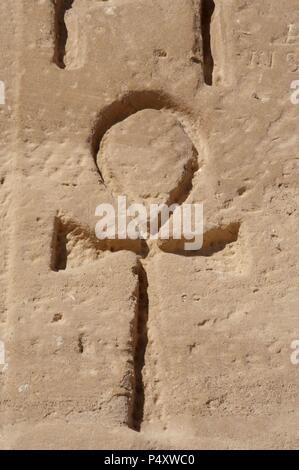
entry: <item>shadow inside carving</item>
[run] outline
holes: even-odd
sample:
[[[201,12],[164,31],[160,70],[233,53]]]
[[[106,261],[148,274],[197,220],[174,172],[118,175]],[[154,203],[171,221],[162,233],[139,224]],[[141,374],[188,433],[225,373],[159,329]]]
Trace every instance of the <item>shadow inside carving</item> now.
[[[64,62],[66,51],[66,46],[68,38],[68,31],[65,22],[65,15],[67,10],[71,9],[73,4],[74,0],[52,0],[54,7],[55,16],[54,23],[54,32],[55,36],[54,41],[55,43],[54,48],[54,52],[53,61],[60,69],[65,69],[65,62]]]
[[[132,115],[140,111],[147,109],[153,109],[157,110],[168,109],[176,110],[178,106],[170,96],[161,91],[145,90],[137,91],[129,92],[121,98],[104,108],[98,115],[94,126],[92,132],[90,140],[91,148],[91,152],[101,178],[103,182],[103,179],[97,164],[97,157],[101,144],[102,139],[108,130],[113,126],[121,122]]]
[[[184,239],[176,240],[172,239],[166,240],[161,240],[159,246],[162,251],[173,254],[188,257],[196,256],[209,257],[225,249],[227,245],[237,242],[241,224],[238,222],[227,225],[214,228],[204,233],[203,238],[203,245],[201,249],[196,251],[189,251],[185,249],[185,242],[190,243],[190,241]]]
[[[213,0],[202,0],[201,13],[201,29],[202,33],[203,53],[203,64],[204,80],[207,85],[212,86],[213,82],[214,61],[212,52],[211,39],[211,23],[215,8],[215,4]]]
[[[72,220],[57,216],[55,219],[53,233],[51,251],[51,258],[50,267],[52,271],[56,272],[66,270],[68,266],[68,259],[75,247],[77,243],[84,243],[84,246],[93,250],[95,254],[99,255],[103,252],[108,251],[112,253],[120,251],[129,251],[134,253],[144,259],[148,255],[149,249],[145,240],[141,239],[134,240],[128,239],[109,239],[99,240],[94,233],[87,228]],[[71,247],[67,247],[69,242]]]

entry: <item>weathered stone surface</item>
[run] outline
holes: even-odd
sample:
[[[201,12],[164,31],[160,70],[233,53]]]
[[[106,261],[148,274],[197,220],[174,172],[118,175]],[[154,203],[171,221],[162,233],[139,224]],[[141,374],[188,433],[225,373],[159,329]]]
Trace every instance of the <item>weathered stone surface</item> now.
[[[291,342],[299,339],[298,296],[299,107],[289,100],[299,77],[299,23],[298,0],[73,0],[20,0],[0,2],[0,80],[5,84],[5,104],[0,98],[0,272],[0,339],[6,350],[0,366],[0,447],[4,449],[155,448],[298,448],[298,365],[291,361]],[[94,238],[95,208],[101,203],[116,204],[116,195],[125,193],[133,202],[176,199],[176,188],[187,202],[204,202],[204,249],[190,255],[183,252],[178,241],[144,247],[116,239],[103,244]],[[181,179],[193,158],[192,181],[185,189]]]
[[[193,175],[197,166],[197,153],[191,141],[176,118],[165,112],[147,109],[136,113],[110,129],[103,139],[98,157],[98,164],[105,182],[113,191],[115,195],[127,195],[133,202],[172,203],[180,201],[185,195],[191,183]]]

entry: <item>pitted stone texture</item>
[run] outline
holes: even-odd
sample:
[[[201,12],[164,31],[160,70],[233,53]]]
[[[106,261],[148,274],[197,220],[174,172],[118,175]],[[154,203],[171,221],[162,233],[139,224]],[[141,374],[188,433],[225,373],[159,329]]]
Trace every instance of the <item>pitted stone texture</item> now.
[[[197,153],[190,139],[179,122],[170,112],[148,109],[136,113],[110,129],[104,137],[98,156],[98,164],[106,184],[110,186],[115,195],[126,195],[134,202],[147,200],[148,202],[165,203],[180,202],[185,196],[197,163]]]

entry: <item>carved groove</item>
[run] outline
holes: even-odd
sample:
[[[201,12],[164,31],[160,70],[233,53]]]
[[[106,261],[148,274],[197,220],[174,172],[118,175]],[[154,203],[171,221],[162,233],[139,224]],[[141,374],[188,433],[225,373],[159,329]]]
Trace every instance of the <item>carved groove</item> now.
[[[165,252],[188,257],[195,256],[210,257],[219,252],[225,249],[226,246],[237,241],[239,237],[240,226],[241,226],[240,222],[236,222],[228,225],[214,228],[204,233],[203,238],[203,245],[201,249],[197,251],[185,251],[184,246],[186,242],[184,238],[177,240],[172,239],[160,241],[160,249]]]
[[[54,6],[55,16],[54,25],[55,39],[55,43],[53,61],[59,68],[64,69],[66,66],[64,61],[66,52],[66,47],[68,36],[68,31],[65,22],[65,15],[67,10],[71,9],[73,4],[74,0],[51,0]]]
[[[133,390],[131,402],[129,407],[128,424],[130,428],[136,431],[140,431],[144,415],[145,394],[143,376],[143,370],[145,363],[145,355],[148,342],[148,336],[147,327],[149,311],[148,284],[147,274],[140,261],[138,263],[138,298],[136,315],[134,328],[133,329],[133,339],[134,351],[133,355],[134,367],[134,373],[132,386]]]
[[[213,0],[202,0],[201,9],[201,29],[202,33],[203,53],[203,64],[204,80],[207,85],[212,86],[213,82],[214,59],[213,58],[211,44],[211,23],[215,8],[215,4]]]

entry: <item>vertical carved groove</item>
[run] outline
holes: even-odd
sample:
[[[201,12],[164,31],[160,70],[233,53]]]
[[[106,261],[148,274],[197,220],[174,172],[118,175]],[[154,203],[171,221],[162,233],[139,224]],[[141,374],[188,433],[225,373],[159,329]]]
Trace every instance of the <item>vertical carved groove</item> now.
[[[138,271],[138,283],[139,287],[138,298],[138,303],[136,315],[137,316],[133,337],[134,335],[134,367],[133,390],[132,399],[129,411],[128,424],[131,429],[139,432],[142,424],[144,413],[145,394],[143,378],[143,370],[145,363],[145,355],[148,342],[148,335],[147,328],[149,308],[148,289],[148,281],[146,272],[139,260]]]
[[[215,8],[215,4],[213,0],[202,0],[201,7],[201,29],[202,33],[203,53],[203,62],[204,80],[207,85],[212,86],[213,82],[214,61],[212,53],[211,42],[211,23]]]
[[[59,217],[55,217],[52,244],[51,251],[52,249],[50,266],[52,271],[59,272],[57,271],[65,270],[67,266],[67,231]]]
[[[64,61],[66,50],[66,46],[68,37],[68,33],[67,28],[65,22],[65,15],[67,10],[71,9],[73,4],[74,0],[51,0],[54,6],[55,14],[54,26],[55,38],[55,43],[53,60],[59,68],[63,69],[66,67]]]

